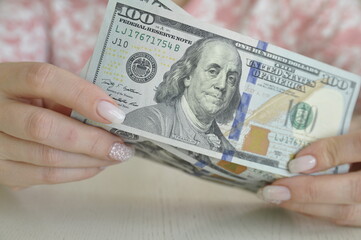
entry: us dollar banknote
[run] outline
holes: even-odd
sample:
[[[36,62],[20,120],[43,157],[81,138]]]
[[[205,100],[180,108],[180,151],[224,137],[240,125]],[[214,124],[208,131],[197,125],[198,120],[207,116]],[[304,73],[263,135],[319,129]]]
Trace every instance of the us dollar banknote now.
[[[200,22],[179,12],[172,11],[168,4],[175,4],[168,1],[152,1],[110,0],[106,15],[95,50],[85,74],[85,78],[104,89],[119,105],[128,114],[123,125],[99,125],[107,130],[115,129],[137,137],[137,142],[147,140],[157,142],[175,155],[180,154],[188,163],[196,160],[195,155],[213,159],[207,166],[222,173],[216,166],[219,161],[228,162],[242,166],[259,174],[266,173],[260,181],[266,182],[274,177],[285,176],[293,176],[287,170],[287,163],[298,151],[310,143],[320,138],[343,134],[347,132],[360,86],[360,77],[350,73],[258,40]],[[227,173],[232,181],[251,181],[251,175],[237,176]],[[89,124],[98,125],[74,112],[74,117]],[[336,173],[341,170],[335,167],[326,173]]]
[[[110,128],[106,126],[101,126],[110,132],[121,137],[128,142],[133,143],[136,149],[136,154],[144,158],[148,159],[170,166],[174,167],[199,178],[219,183],[237,187],[255,192],[266,184],[274,181],[277,177],[270,173],[259,170],[249,168],[236,164],[217,159],[214,159],[203,155],[169,146],[169,145],[159,143],[154,141],[152,142],[139,136],[114,128]],[[142,3],[178,13],[189,17],[190,15],[171,1],[150,1],[138,0]],[[88,61],[80,75],[85,77],[88,70],[90,61]],[[84,118],[85,122],[90,122]]]

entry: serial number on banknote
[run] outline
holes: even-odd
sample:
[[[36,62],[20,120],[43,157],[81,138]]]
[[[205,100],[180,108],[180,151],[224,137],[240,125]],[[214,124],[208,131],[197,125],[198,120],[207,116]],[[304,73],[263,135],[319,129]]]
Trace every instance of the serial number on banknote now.
[[[179,52],[181,47],[179,44],[175,44],[167,40],[158,38],[150,35],[146,33],[143,33],[139,31],[135,31],[131,29],[126,28],[122,31],[120,31],[117,26],[116,32],[121,33],[121,34],[126,36],[135,40],[139,40],[143,42],[145,42],[158,47],[167,48],[174,51],[175,52]],[[125,46],[129,45],[124,42],[128,42],[118,38],[112,43],[119,46],[124,48]]]

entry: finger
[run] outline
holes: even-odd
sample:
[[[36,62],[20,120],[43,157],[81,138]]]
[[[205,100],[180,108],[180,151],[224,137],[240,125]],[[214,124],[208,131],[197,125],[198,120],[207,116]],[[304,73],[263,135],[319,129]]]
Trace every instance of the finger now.
[[[0,113],[0,131],[17,138],[42,144],[61,150],[74,153],[85,154],[93,158],[102,159],[108,159],[122,161],[128,160],[134,153],[134,149],[123,144],[122,140],[118,137],[98,128],[83,124],[78,121],[53,111],[9,100],[7,103],[0,107],[2,110]]]
[[[57,103],[52,101],[53,100],[45,99],[38,99],[40,98],[32,99],[23,99],[22,97],[21,101],[32,105],[35,106],[36,106],[49,109],[63,114],[63,115],[70,116],[72,112],[72,109],[69,108]]]
[[[361,226],[361,205],[357,204],[345,205],[323,204],[306,204],[300,203],[288,202],[281,205],[281,207],[300,213],[319,218],[323,218],[340,225],[351,226]]]
[[[16,187],[26,187],[35,185],[48,184],[57,184],[78,181],[87,179],[93,177],[99,173],[104,169],[100,168],[63,168],[41,167],[19,162],[0,160],[0,183],[4,185]]]
[[[290,201],[298,203],[313,203],[336,204],[361,204],[361,173],[357,172],[339,175],[306,176],[300,176],[281,179],[276,181],[271,185],[264,188],[260,193],[263,200],[274,203],[278,203]]]
[[[43,98],[48,99],[72,109],[89,118],[98,122],[107,123],[122,123],[124,119],[124,114],[116,105],[113,99],[97,86],[71,73],[49,64],[39,63],[5,63],[0,65],[0,89],[10,97],[33,98]]]
[[[44,145],[15,138],[0,132],[0,146],[1,158],[4,159],[15,160],[19,162],[27,163],[39,166],[55,167],[70,168],[92,168],[103,167],[113,165],[121,162],[110,160],[106,161],[90,157],[86,155],[82,154],[77,154],[63,151]]]
[[[337,166],[344,164],[355,163],[361,161],[361,130],[350,134],[333,137],[322,139],[313,143],[299,152],[294,160],[290,160],[289,167],[290,171],[294,173],[309,173],[321,171]]]

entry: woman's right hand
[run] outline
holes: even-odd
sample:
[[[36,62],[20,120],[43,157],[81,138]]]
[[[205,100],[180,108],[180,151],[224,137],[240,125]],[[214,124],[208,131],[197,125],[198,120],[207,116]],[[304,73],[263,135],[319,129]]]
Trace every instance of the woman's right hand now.
[[[126,146],[120,138],[113,135],[102,129],[86,125],[70,117],[71,108],[88,118],[101,123],[121,123],[124,119],[124,114],[107,94],[98,87],[73,74],[49,64],[37,63],[0,63],[0,184],[15,188],[22,188],[42,184],[55,184],[83,180],[94,176],[100,172],[106,167],[129,159],[134,153],[134,148]]]

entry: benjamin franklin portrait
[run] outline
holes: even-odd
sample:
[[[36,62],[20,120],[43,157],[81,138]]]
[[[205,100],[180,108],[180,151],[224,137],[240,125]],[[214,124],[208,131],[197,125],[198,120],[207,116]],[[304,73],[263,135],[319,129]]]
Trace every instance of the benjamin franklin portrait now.
[[[218,124],[226,124],[232,121],[236,110],[240,102],[241,97],[239,89],[239,84],[242,73],[242,62],[238,52],[232,43],[226,39],[213,37],[215,38],[206,38],[199,40],[189,47],[181,58],[171,66],[170,70],[164,74],[163,80],[157,88],[154,98],[157,104],[137,109],[127,114],[124,124],[145,131],[208,149],[221,152],[225,150],[233,150],[234,148],[223,135]]]

